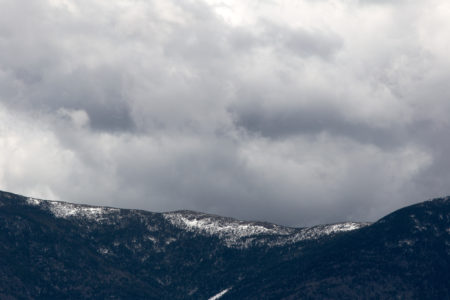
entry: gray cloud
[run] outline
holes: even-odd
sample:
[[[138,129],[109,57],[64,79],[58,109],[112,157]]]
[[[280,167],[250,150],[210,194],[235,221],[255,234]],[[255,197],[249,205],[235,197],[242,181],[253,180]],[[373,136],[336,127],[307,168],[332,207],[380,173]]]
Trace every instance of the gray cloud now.
[[[450,106],[447,98],[450,62],[448,57],[450,22],[441,12],[446,3],[439,0],[427,5],[428,14],[421,14],[424,4],[402,1],[369,6],[366,2],[301,1],[245,3],[231,0],[227,5],[214,0],[178,2],[168,1],[41,1],[3,0],[0,18],[0,189],[40,197],[85,203],[162,211],[186,208],[246,219],[257,219],[292,225],[306,225],[347,220],[373,220],[403,205],[448,193],[450,161],[447,156],[450,146],[446,134],[450,128],[448,117]]]
[[[290,51],[292,54],[304,57],[316,56],[327,59],[334,55],[342,46],[342,41],[339,36],[331,32],[322,32],[318,30],[313,31],[300,28],[289,29],[269,22],[264,22],[265,34],[264,42],[270,45],[277,45],[282,48]]]
[[[259,103],[237,107],[230,108],[230,112],[234,117],[236,126],[240,127],[251,133],[259,134],[270,139],[284,139],[299,135],[303,135],[311,137],[324,133],[332,135],[345,137],[356,141],[363,144],[373,144],[382,148],[386,148],[400,146],[404,143],[404,135],[402,128],[385,128],[377,124],[370,124],[357,120],[350,120],[341,112],[341,108],[323,104],[323,102],[318,101],[317,104],[303,106],[285,107],[276,104],[272,107],[261,107]]]

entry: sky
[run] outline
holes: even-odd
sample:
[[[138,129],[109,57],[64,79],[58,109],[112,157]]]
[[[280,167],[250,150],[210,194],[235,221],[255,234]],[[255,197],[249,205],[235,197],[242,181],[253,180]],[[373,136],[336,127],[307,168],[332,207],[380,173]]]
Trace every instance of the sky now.
[[[249,220],[258,220],[293,226],[303,226],[344,221],[373,221],[400,207],[450,193],[450,6],[447,0],[416,1],[412,0],[259,0],[0,0],[0,189],[38,198],[157,211],[188,209]]]

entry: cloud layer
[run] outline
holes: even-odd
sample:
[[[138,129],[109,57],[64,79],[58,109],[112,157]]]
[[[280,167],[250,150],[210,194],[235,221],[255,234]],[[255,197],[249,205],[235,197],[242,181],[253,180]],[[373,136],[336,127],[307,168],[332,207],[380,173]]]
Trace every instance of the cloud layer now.
[[[85,203],[162,211],[181,209],[190,209],[247,219],[256,219],[291,225],[307,225],[348,220],[373,220],[394,209],[410,203],[450,193],[450,143],[447,137],[450,130],[450,59],[446,50],[450,48],[450,4],[442,0],[421,3],[417,1],[309,1],[257,1],[207,0],[201,1],[79,0],[0,0],[0,189],[33,196]]]

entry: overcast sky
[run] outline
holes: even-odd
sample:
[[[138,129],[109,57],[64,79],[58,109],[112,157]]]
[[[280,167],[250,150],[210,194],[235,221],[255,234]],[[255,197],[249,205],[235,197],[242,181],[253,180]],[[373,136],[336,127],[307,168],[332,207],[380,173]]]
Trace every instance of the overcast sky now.
[[[0,0],[0,189],[30,196],[74,202],[161,211],[189,209],[250,220],[261,220],[296,226],[351,220],[372,221],[399,207],[450,193],[450,2],[446,0],[329,0],[238,1],[228,0]]]

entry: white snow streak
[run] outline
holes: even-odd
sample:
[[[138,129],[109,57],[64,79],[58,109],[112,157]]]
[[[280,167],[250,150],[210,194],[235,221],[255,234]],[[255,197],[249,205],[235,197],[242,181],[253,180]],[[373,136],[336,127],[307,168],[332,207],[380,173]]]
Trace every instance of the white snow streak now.
[[[212,297],[211,297],[207,300],[216,300],[220,298],[230,290],[232,288],[227,288],[229,289],[226,289],[220,292]]]

